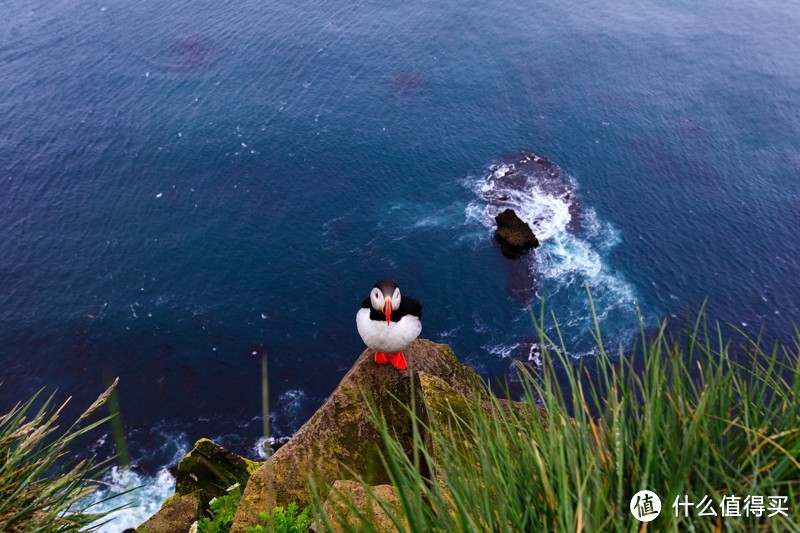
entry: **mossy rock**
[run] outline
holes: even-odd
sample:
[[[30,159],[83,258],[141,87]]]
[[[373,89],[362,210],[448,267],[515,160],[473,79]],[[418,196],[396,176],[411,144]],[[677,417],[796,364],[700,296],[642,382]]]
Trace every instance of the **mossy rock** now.
[[[262,463],[254,462],[237,455],[208,439],[203,438],[197,441],[194,447],[178,464],[176,479],[176,495],[198,494],[200,498],[203,509],[207,508],[209,501],[213,498],[226,494],[228,488],[237,483],[244,488],[249,477]]]
[[[321,494],[325,494],[336,480],[354,480],[358,475],[371,485],[389,484],[390,479],[380,459],[382,442],[379,430],[374,423],[365,397],[370,397],[379,414],[386,420],[389,429],[410,454],[412,440],[411,419],[403,406],[411,403],[411,372],[415,374],[416,391],[427,390],[419,386],[420,375],[433,376],[455,393],[473,398],[477,394],[481,398],[487,394],[479,375],[462,365],[447,346],[420,339],[413,342],[405,351],[409,366],[408,371],[398,371],[390,365],[375,365],[370,349],[363,352],[337,388],[304,426],[261,467],[249,479],[243,495],[247,505],[240,505],[232,529],[232,533],[244,533],[254,522],[254,513],[269,512],[275,506],[285,506],[294,501],[302,508],[310,503],[307,487],[309,479],[313,479]],[[424,399],[418,395],[418,405],[424,406]]]
[[[427,418],[442,430],[456,430],[464,424],[468,424],[471,419],[471,406],[466,396],[459,392],[445,381],[438,377],[424,372],[418,372],[418,386]]]
[[[320,517],[311,525],[310,531],[317,533],[328,531],[339,532],[359,530],[363,531],[367,530],[379,533],[385,533],[398,531],[395,520],[400,524],[399,531],[408,531],[408,521],[403,515],[401,503],[395,488],[390,485],[379,485],[370,487],[374,498],[368,492],[361,484],[355,481],[343,480],[338,480],[333,485],[325,501],[322,512],[328,522],[327,526]],[[391,516],[381,507],[377,500],[382,502],[394,511]],[[359,514],[363,516],[364,520],[360,519]]]
[[[162,505],[161,509],[136,529],[136,533],[172,533],[188,531],[192,524],[200,518],[203,508],[199,491],[190,494],[176,495],[170,498]]]

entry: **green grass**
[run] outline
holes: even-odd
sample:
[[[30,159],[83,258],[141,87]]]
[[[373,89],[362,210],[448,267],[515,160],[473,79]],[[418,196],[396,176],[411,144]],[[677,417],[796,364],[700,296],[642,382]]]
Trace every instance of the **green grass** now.
[[[72,454],[72,447],[77,439],[108,421],[111,416],[89,423],[89,418],[107,401],[116,385],[116,380],[78,419],[65,430],[59,426],[61,414],[69,400],[57,407],[53,395],[45,399],[41,399],[41,391],[24,403],[20,402],[7,413],[0,416],[0,532],[65,532],[91,529],[102,523],[105,514],[94,513],[82,503],[98,486],[96,481],[105,470],[106,463],[95,464],[90,460],[77,460]]]
[[[800,531],[800,364],[798,335],[791,350],[777,345],[769,350],[738,332],[726,340],[719,326],[709,327],[702,311],[685,335],[671,339],[664,325],[655,332],[643,331],[631,353],[607,354],[595,319],[597,354],[593,369],[577,367],[560,340],[545,338],[542,318],[538,322],[544,370],[536,376],[518,367],[527,404],[513,409],[493,394],[488,404],[471,403],[467,416],[451,412],[448,427],[427,420],[410,407],[417,429],[413,453],[407,455],[377,413],[373,414],[382,431],[386,451],[384,459],[401,502],[399,508],[379,501],[400,529],[416,532],[439,531],[640,531],[646,528],[630,514],[631,497],[642,488],[656,492],[662,501],[662,513],[645,527],[651,531]],[[744,515],[744,497],[764,496],[765,516],[721,517],[721,498],[740,497],[740,514]],[[684,496],[696,504],[709,497],[718,516],[699,516],[695,507],[677,517],[672,503]],[[787,516],[765,517],[775,510],[767,496],[784,496]],[[362,515],[359,524],[344,528],[355,531],[369,528],[371,519]],[[329,527],[344,517],[327,517]],[[321,499],[317,498],[315,512],[321,512]],[[547,410],[534,407],[539,399]]]

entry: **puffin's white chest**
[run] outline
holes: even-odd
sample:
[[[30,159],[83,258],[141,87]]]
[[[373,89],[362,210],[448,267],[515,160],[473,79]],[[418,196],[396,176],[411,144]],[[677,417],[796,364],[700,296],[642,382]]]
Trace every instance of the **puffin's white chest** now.
[[[370,309],[362,308],[357,313],[356,319],[358,332],[368,348],[377,352],[394,353],[403,351],[411,342],[419,336],[422,328],[420,320],[412,315],[403,316],[399,321],[388,324],[384,320],[378,321],[370,319]]]

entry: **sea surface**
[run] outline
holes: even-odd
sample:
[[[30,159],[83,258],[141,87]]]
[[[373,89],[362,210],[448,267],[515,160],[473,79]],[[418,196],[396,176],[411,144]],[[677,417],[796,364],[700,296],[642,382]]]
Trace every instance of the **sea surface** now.
[[[117,375],[121,413],[134,470],[115,470],[108,480],[120,486],[144,483],[148,489],[106,531],[118,531],[142,521],[168,494],[173,481],[167,469],[201,436],[211,437],[243,454],[257,456],[261,434],[259,350],[268,350],[273,435],[290,436],[327,397],[364,347],[355,329],[355,312],[375,281],[392,277],[424,306],[423,337],[450,344],[462,360],[487,377],[507,375],[535,334],[528,309],[553,311],[574,357],[593,357],[588,286],[608,344],[627,346],[639,331],[639,314],[648,326],[666,318],[678,325],[706,301],[710,316],[766,339],[789,339],[800,313],[800,11],[796,2],[742,0],[698,2],[670,0],[526,2],[422,0],[408,2],[366,1],[140,0],[35,0],[0,3],[0,413],[43,386],[83,408]],[[493,212],[483,193],[498,157],[523,150],[539,153],[560,166],[580,204],[580,224],[553,198],[534,189],[511,202],[536,227],[542,245],[521,263],[535,282],[527,302],[511,294],[513,271],[492,240]],[[93,444],[101,453],[114,451],[107,432]]]

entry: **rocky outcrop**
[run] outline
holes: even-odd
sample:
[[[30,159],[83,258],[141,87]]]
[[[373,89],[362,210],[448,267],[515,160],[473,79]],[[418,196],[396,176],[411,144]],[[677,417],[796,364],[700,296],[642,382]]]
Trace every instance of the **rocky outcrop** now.
[[[237,455],[208,439],[199,439],[194,447],[178,464],[176,479],[176,494],[180,495],[193,494],[199,494],[203,508],[207,507],[209,501],[213,498],[224,495],[231,486],[238,484],[243,487],[251,475],[262,463],[254,462]]]
[[[376,415],[384,420],[388,430],[410,455],[413,451],[414,431],[407,407],[411,406],[425,427],[434,427],[447,432],[444,441],[453,440],[470,420],[476,403],[489,407],[489,396],[480,376],[460,363],[448,346],[421,339],[413,342],[405,352],[409,365],[409,370],[399,371],[388,365],[375,365],[372,351],[364,351],[327,400],[296,434],[264,463],[254,463],[232,453],[206,439],[201,439],[178,465],[176,494],[165,503],[160,511],[137,529],[137,533],[186,532],[191,524],[206,513],[210,499],[225,494],[231,485],[238,483],[245,489],[231,528],[231,533],[244,533],[255,524],[257,515],[295,503],[301,508],[310,504],[309,481],[313,481],[319,496],[327,495],[322,516],[316,518],[315,525],[319,530],[330,524],[343,530],[359,529],[356,516],[347,513],[342,498],[349,499],[362,515],[369,517],[377,531],[395,531],[403,521],[398,496],[382,463],[383,443],[380,430],[374,422]],[[435,462],[442,456],[436,444],[443,441],[420,429],[423,442]],[[371,491],[387,504],[388,512],[370,499],[369,492],[359,480],[364,480]],[[421,473],[446,490],[443,481],[429,472]]]
[[[166,501],[159,511],[136,529],[136,533],[171,533],[188,531],[191,526],[201,515],[203,506],[198,492],[184,495],[177,494]]]
[[[208,508],[209,503],[213,498],[225,495],[230,487],[237,484],[243,487],[251,475],[261,464],[236,455],[208,439],[199,439],[193,448],[179,463],[177,469],[175,495],[167,500],[156,514],[136,529],[136,533],[173,533],[179,531],[187,531],[191,524],[200,518]]]
[[[255,513],[269,511],[276,505],[284,506],[296,501],[301,508],[310,502],[306,487],[311,479],[324,495],[335,481],[353,480],[359,475],[371,485],[389,484],[389,477],[380,459],[382,439],[369,408],[368,397],[390,430],[410,453],[412,446],[411,418],[401,404],[411,405],[413,380],[417,412],[422,416],[445,416],[447,402],[458,404],[459,399],[466,408],[466,398],[480,399],[486,395],[484,386],[478,375],[460,364],[449,347],[424,340],[416,340],[405,352],[410,367],[408,371],[398,371],[389,365],[374,365],[372,351],[364,351],[337,388],[315,414],[293,437],[250,477],[244,492],[244,503],[240,505],[231,532],[244,533],[254,522]],[[429,414],[427,406],[437,406]]]
[[[495,239],[499,242],[501,250],[504,256],[510,259],[515,259],[526,253],[529,250],[537,247],[539,243],[536,237],[528,224],[521,220],[517,214],[513,209],[507,208],[495,217],[497,228],[495,234]]]

